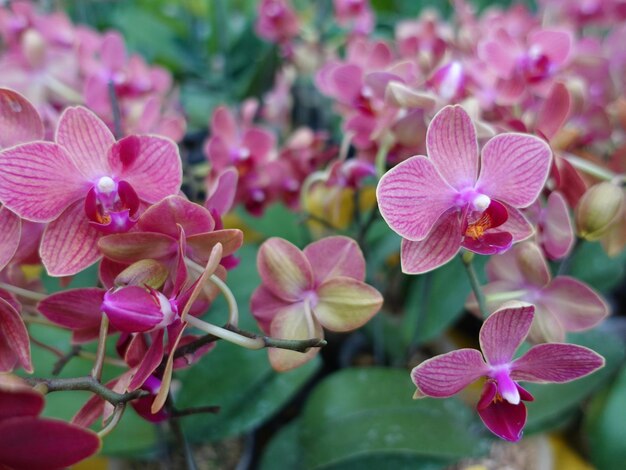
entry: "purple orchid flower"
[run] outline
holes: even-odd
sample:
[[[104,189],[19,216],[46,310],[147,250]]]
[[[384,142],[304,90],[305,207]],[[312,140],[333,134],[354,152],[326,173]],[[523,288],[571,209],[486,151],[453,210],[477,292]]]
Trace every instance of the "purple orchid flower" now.
[[[382,305],[382,296],[376,289],[365,283],[365,262],[360,249],[355,241],[347,237],[335,236],[320,240],[309,245],[302,251],[284,239],[271,238],[262,245],[258,254],[257,263],[262,282],[251,297],[251,310],[263,331],[272,336],[292,339],[323,338],[323,327],[333,331],[343,332],[355,329],[369,321]],[[269,348],[270,364],[277,370],[284,371],[297,367],[310,360],[319,352],[319,348],[312,348],[305,353]]]
[[[0,433],[3,437],[0,441],[0,467],[18,470],[59,469],[68,467],[96,453],[100,448],[100,440],[94,432],[72,424],[57,420],[39,417],[45,405],[43,396],[12,376],[2,376],[0,380]]]
[[[489,430],[502,439],[515,442],[521,439],[527,415],[527,411],[523,401],[533,401],[532,395],[519,385],[518,381],[542,383],[564,383],[583,377],[604,366],[604,358],[588,348],[577,345],[557,343],[543,344],[534,346],[519,358],[514,359],[514,353],[526,338],[530,330],[534,315],[533,305],[515,303],[520,305],[505,305],[487,319],[480,330],[480,342],[482,353],[475,349],[461,349],[437,356],[423,362],[412,370],[411,376],[418,389],[416,393],[417,399],[424,396],[442,398],[453,396],[481,377],[486,379],[481,397],[477,405],[478,414]]]
[[[37,222],[50,222],[43,235],[40,251],[42,261],[49,274],[55,276],[66,276],[75,274],[98,260],[100,255],[96,244],[101,235],[126,231],[135,223],[141,205],[156,203],[165,197],[178,192],[182,178],[181,163],[175,143],[163,137],[131,135],[116,142],[111,132],[99,118],[83,107],[67,108],[60,118],[56,133],[56,143],[44,142],[32,142],[10,148],[0,153],[0,201],[22,218]]]
[[[489,255],[506,251],[513,243],[528,238],[534,230],[519,209],[527,207],[535,201],[546,181],[551,163],[551,150],[543,140],[530,135],[511,133],[497,135],[486,143],[479,158],[475,127],[466,111],[458,105],[444,107],[433,119],[428,128],[426,140],[429,157],[415,155],[384,174],[377,187],[377,195],[381,214],[391,228],[402,237],[401,258],[403,273],[418,274],[435,269],[453,258],[461,247],[477,253]]]
[[[493,312],[503,300],[518,300],[534,304],[536,309],[535,321],[530,333],[530,338],[536,342],[564,341],[566,332],[584,331],[598,325],[609,313],[609,309],[598,293],[579,280],[568,276],[557,276],[553,279],[546,261],[539,247],[530,241],[518,245],[508,252],[491,258],[486,267],[489,283],[483,287],[487,302],[487,308]],[[467,304],[467,308],[478,314],[478,308],[474,296],[470,295]]]

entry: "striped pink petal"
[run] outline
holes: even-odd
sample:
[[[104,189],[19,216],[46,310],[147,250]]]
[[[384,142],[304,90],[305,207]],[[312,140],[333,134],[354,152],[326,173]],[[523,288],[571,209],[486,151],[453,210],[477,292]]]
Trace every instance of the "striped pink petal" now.
[[[0,134],[0,149],[10,147],[15,145],[44,139],[44,128],[40,116],[34,107],[24,96],[12,90],[4,88],[0,88],[0,128],[2,131]]]
[[[110,168],[106,157],[110,147],[114,144],[115,138],[104,122],[91,111],[83,107],[69,107],[62,113],[57,127],[55,141],[67,151],[75,166],[85,180],[94,181],[103,176],[110,175]]]
[[[120,263],[131,263],[148,258],[156,259],[171,258],[177,253],[178,246],[175,238],[160,233],[146,232],[129,232],[131,233],[114,234],[101,237],[98,242],[98,246],[104,256]]]
[[[99,326],[101,322],[102,314],[101,306],[103,301],[105,290],[98,288],[81,288],[77,289],[71,289],[54,293],[48,296],[37,304],[37,308],[40,313],[51,321],[57,324],[73,330],[90,328]]]
[[[20,241],[22,223],[19,217],[5,207],[0,207],[0,272],[9,263],[16,252]]]
[[[549,172],[552,152],[546,142],[534,136],[516,133],[508,133],[495,136],[486,143],[482,151],[480,176],[476,185],[478,191],[498,200],[509,204],[514,207],[521,208],[527,207],[535,201],[544,185]]]
[[[566,331],[581,331],[589,329],[599,324],[609,313],[609,308],[600,295],[583,282],[568,276],[557,276],[541,293],[541,303],[549,309]]]
[[[273,294],[265,287],[261,285],[252,294],[250,302],[250,308],[251,312],[261,328],[266,334],[270,334],[270,326],[274,318],[284,309],[290,306],[291,303],[281,299]]]
[[[528,304],[523,305],[518,306],[504,307],[491,314],[483,324],[479,334],[481,349],[489,365],[496,366],[509,363],[513,358],[515,352],[526,338],[531,328],[535,310],[534,306]]]
[[[473,186],[478,176],[479,156],[479,150],[475,127],[469,115],[460,105],[444,107],[433,119],[428,128],[426,140],[428,157],[433,161],[439,172],[450,185],[458,190]]]
[[[215,222],[209,211],[205,207],[194,203],[181,196],[168,196],[156,204],[148,208],[141,216],[137,224],[137,228],[141,231],[146,232],[154,232],[166,234],[174,238],[178,238],[178,232],[177,225],[181,226],[187,236],[213,231],[215,227]]]
[[[0,341],[9,347],[15,356],[8,362],[14,364],[15,358],[25,371],[29,372],[33,372],[30,350],[30,343],[27,329],[18,311],[8,302],[0,297]],[[7,372],[11,370],[0,366],[0,371]],[[0,364],[4,364],[1,360]]]
[[[521,211],[507,204],[503,204],[507,211],[508,217],[504,223],[493,231],[499,232],[498,231],[510,233],[512,235],[514,243],[525,240],[532,236],[535,232],[533,225],[528,220]]]
[[[339,276],[349,277],[363,282],[365,278],[365,260],[360,248],[354,239],[342,236],[334,236],[325,238],[310,244],[303,250],[312,267],[315,278],[315,283],[318,285],[329,279]]]
[[[313,273],[310,263],[303,253],[295,246],[286,240],[274,237],[269,239],[261,245],[257,257],[258,270],[264,286],[276,296],[286,301],[299,301],[303,293],[313,288]]]
[[[108,155],[109,164],[119,179],[126,181],[133,187],[141,199],[150,203],[155,203],[170,195],[178,194],[182,180],[182,166],[177,145],[172,141],[166,138],[154,136],[128,136],[114,144],[110,149]]]
[[[590,349],[579,345],[555,343],[549,343],[534,346],[521,357],[512,363],[511,370],[511,378],[519,381],[560,383],[567,382],[583,377],[603,367],[605,362],[603,357]]]
[[[136,372],[128,386],[128,391],[132,391],[140,388],[161,363],[163,359],[164,349],[164,337],[165,329],[158,329],[151,337],[151,344],[139,365]]]
[[[438,398],[450,397],[461,391],[480,377],[487,374],[488,369],[480,352],[474,349],[461,349],[434,357],[423,362],[412,370],[411,377],[420,392],[427,396]]]
[[[554,191],[549,196],[547,202],[545,215],[545,219],[541,236],[542,245],[549,258],[554,259],[559,259],[567,256],[573,247],[574,241],[574,234],[571,219],[566,201],[560,192]]]
[[[445,264],[453,258],[458,252],[461,246],[462,237],[461,234],[461,222],[459,214],[455,211],[451,212],[443,216],[428,236],[424,240],[418,241],[402,240],[401,249],[401,261],[402,271],[407,274],[419,274],[427,272],[437,268]]]
[[[377,187],[377,198],[381,214],[391,229],[406,239],[416,241],[425,239],[445,212],[453,206],[454,198],[457,193],[443,178],[434,165],[429,159],[423,156],[416,156],[408,159],[394,167],[381,178]]]
[[[40,248],[41,259],[49,275],[54,276],[70,276],[76,274],[99,260],[101,256],[97,246],[101,233],[90,225],[84,213],[83,201],[76,201],[55,220],[48,225],[44,231]]]
[[[89,189],[89,184],[76,169],[75,165],[68,153],[56,144],[45,142],[36,142],[13,147],[0,153],[0,201],[22,218],[38,222],[48,222],[56,218],[73,202],[80,198],[85,197]]]

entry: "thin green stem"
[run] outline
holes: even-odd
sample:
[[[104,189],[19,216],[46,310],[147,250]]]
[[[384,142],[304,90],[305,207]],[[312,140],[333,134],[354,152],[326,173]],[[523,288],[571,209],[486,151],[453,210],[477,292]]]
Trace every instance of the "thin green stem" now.
[[[487,318],[489,314],[486,304],[486,300],[472,262],[474,257],[474,253],[467,251],[461,254],[462,260],[467,272],[471,287],[475,295],[479,309],[483,318]]]
[[[119,423],[126,408],[126,403],[122,403],[115,406],[113,413],[110,419],[106,425],[97,433],[98,437],[102,438],[109,434]]]
[[[32,386],[35,387],[44,394],[60,391],[89,391],[101,397],[105,400],[114,405],[118,405],[151,394],[143,390],[137,390],[122,394],[116,392],[110,389],[91,376],[85,376],[87,377],[46,379],[40,378],[25,378],[24,380]]]
[[[109,325],[109,321],[107,315],[103,314],[101,321],[97,348],[96,355],[93,368],[91,374],[96,380],[100,381],[102,374],[104,359],[106,352],[106,342],[108,333]]]
[[[566,153],[565,157],[569,163],[577,169],[594,177],[607,181],[611,181],[621,176],[622,182],[624,179],[624,175],[617,175],[613,172],[598,165],[588,160],[582,158],[570,153]]]
[[[212,274],[209,279],[221,292],[226,299],[229,311],[229,324],[236,326],[238,325],[239,317],[238,305],[234,295],[228,286],[224,281],[214,274]],[[204,272],[204,268],[190,259],[186,258],[185,263],[201,275]]]
[[[22,288],[9,284],[0,281],[0,288],[22,297],[30,299],[38,302],[46,298],[48,295],[41,293]]]
[[[379,179],[385,173],[386,169],[387,157],[390,150],[394,142],[393,138],[388,135],[384,135],[379,143],[379,147],[375,159],[376,173]]]

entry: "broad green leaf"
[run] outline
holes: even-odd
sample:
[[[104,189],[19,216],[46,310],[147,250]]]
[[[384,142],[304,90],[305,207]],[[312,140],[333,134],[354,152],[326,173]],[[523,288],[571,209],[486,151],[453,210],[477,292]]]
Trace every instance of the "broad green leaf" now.
[[[622,368],[616,380],[606,392],[595,397],[590,405],[584,426],[589,444],[589,450],[593,464],[600,470],[608,470],[620,468],[626,460],[626,446],[624,446],[624,426],[626,422],[626,368]]]
[[[300,456],[299,431],[301,424],[299,419],[295,419],[277,432],[267,446],[261,458],[260,466],[260,470],[298,470],[300,463]]]
[[[329,377],[314,390],[307,403],[301,419],[301,440],[303,469],[324,468],[357,459],[372,457],[378,459],[388,457],[453,460],[472,455],[477,455],[486,449],[486,441],[481,437],[482,427],[471,410],[455,399],[441,400],[412,400],[414,388],[407,371],[398,369],[372,368],[345,369]]]
[[[254,217],[241,208],[237,213],[248,227],[265,238],[274,237],[281,237],[293,243],[298,246],[302,246],[303,236],[306,228],[301,220],[301,216],[291,211],[281,203],[275,203],[266,208],[264,214],[260,217]]]
[[[572,382],[561,384],[521,384],[535,397],[535,401],[527,404],[528,410],[528,420],[526,428],[527,433],[542,431],[553,428],[559,421],[560,417],[567,419],[567,414],[580,406],[581,402],[610,378],[623,361],[624,357],[624,348],[622,342],[613,334],[602,329],[598,329],[584,333],[573,334],[568,338],[570,342],[588,347],[602,355],[607,360],[604,368],[586,377]]]
[[[581,241],[576,248],[569,265],[566,274],[573,276],[587,283],[596,289],[606,292],[618,285],[624,277],[626,273],[626,250],[616,257],[612,258],[608,257],[599,243]]]

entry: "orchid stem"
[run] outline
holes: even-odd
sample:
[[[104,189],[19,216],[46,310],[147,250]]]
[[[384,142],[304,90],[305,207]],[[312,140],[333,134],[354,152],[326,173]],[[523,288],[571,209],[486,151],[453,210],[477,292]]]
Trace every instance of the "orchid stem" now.
[[[376,155],[375,160],[376,173],[378,178],[382,177],[386,170],[386,165],[388,153],[391,148],[393,144],[393,138],[387,135],[385,135],[381,140],[378,151]]]
[[[608,181],[612,181],[617,175],[613,172],[604,168],[600,167],[599,165],[570,153],[566,153],[565,157],[569,163],[577,169],[602,180]]]
[[[301,352],[305,352],[312,347],[321,347],[326,345],[326,341],[319,338],[315,338],[299,340],[294,340],[274,338],[258,335],[240,330],[232,326],[225,328],[208,323],[190,315],[185,319],[189,324],[209,334],[233,343],[245,348],[256,350],[271,347],[296,351]]]
[[[41,293],[22,288],[6,283],[0,282],[0,288],[17,295],[26,298],[39,302],[47,297],[46,294]]]
[[[106,425],[97,433],[98,437],[102,438],[110,433],[119,423],[121,419],[126,407],[126,403],[121,403],[123,404],[116,405],[114,409],[113,413],[110,419]]]
[[[91,373],[92,377],[99,381],[101,379],[103,366],[106,350],[106,342],[108,333],[109,325],[109,321],[107,316],[103,314],[101,321],[97,348],[96,355],[93,368]]]
[[[486,300],[472,262],[474,257],[473,252],[465,251],[461,257],[467,272],[471,287],[475,295],[482,317],[487,318],[489,314],[486,304]]]
[[[91,376],[84,377],[46,379],[36,378],[24,378],[25,381],[45,394],[60,391],[88,391],[94,393],[115,406],[141,397],[148,396],[150,392],[142,390],[137,390],[121,394],[110,389]]]
[[[122,138],[122,131],[121,114],[118,100],[114,84],[111,79],[108,83],[108,91],[112,112],[114,124],[114,132],[116,140]]]

